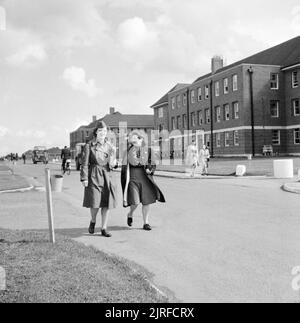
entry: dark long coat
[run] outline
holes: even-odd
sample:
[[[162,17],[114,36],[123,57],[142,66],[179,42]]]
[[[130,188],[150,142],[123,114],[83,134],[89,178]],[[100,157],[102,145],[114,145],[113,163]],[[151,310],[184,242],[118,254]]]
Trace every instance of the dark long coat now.
[[[149,155],[148,162],[144,167],[144,171],[146,176],[149,181],[150,185],[153,187],[156,194],[156,197],[157,201],[164,203],[166,202],[165,198],[163,194],[155,182],[153,178],[154,172],[155,174],[156,166],[154,160],[154,155],[153,151],[149,148]],[[123,194],[123,205],[125,208],[130,206],[127,201],[128,201],[128,188],[130,181],[130,168],[129,161],[127,157],[130,150],[133,146],[134,145],[130,145],[127,151],[127,154],[123,157],[123,161],[121,173],[121,183]],[[147,168],[151,173],[151,174],[146,173]]]

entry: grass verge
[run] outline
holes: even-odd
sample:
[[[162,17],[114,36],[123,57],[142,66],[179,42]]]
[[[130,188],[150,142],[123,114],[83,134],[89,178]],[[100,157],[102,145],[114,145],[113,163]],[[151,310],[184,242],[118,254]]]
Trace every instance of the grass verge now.
[[[131,270],[130,266],[121,260],[89,247],[83,245],[63,236],[57,236],[57,242],[54,246],[47,242],[48,235],[42,232],[13,231],[0,229],[0,265],[6,270],[6,291],[0,291],[0,303],[109,303],[113,302],[120,303],[152,303],[167,302],[168,300],[158,294],[145,279],[145,274]]]
[[[29,185],[25,179],[18,175],[14,175],[2,174],[0,176],[0,192],[3,191],[7,191],[11,190],[27,188]]]

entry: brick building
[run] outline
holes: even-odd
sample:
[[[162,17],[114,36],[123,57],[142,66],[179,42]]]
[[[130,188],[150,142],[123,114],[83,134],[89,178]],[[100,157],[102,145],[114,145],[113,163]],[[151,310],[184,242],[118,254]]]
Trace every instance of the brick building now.
[[[210,146],[211,153],[216,156],[242,156],[252,154],[261,155],[265,145],[272,145],[274,152],[283,155],[300,155],[300,85],[300,36],[284,43],[244,59],[228,66],[224,67],[222,57],[213,57],[211,73],[200,77],[190,85],[186,84],[177,86],[167,93],[162,99],[152,106],[154,110],[155,126],[156,130],[167,129],[171,131],[177,129],[183,132],[184,130],[203,131],[205,143]]]
[[[151,138],[151,131],[154,130],[154,120],[153,115],[140,115],[122,114],[119,112],[115,111],[115,108],[110,108],[109,114],[98,120],[94,115],[93,122],[87,126],[82,126],[78,129],[70,134],[70,144],[71,150],[74,154],[76,150],[76,145],[81,143],[85,143],[91,139],[93,131],[97,125],[98,121],[104,121],[109,128],[115,135],[116,141],[115,143],[118,149],[120,140],[119,135],[121,130],[119,125],[126,125],[123,130],[124,134],[128,134],[130,131],[138,129],[139,130],[145,131],[149,138]]]

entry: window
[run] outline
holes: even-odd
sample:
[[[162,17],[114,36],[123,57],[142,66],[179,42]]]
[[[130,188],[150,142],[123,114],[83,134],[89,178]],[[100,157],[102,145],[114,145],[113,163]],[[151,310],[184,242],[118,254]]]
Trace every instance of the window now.
[[[205,87],[205,99],[209,99],[209,87],[207,84]]]
[[[191,126],[194,127],[196,126],[196,117],[195,112],[192,112],[191,115]]]
[[[275,145],[280,145],[280,130],[273,130],[272,133],[272,144]]]
[[[273,100],[272,100],[270,102],[270,109],[271,117],[274,118],[279,118],[279,101]]]
[[[228,94],[229,93],[228,78],[225,78],[223,82],[224,88],[224,94]]]
[[[186,106],[187,102],[187,96],[185,92],[183,95],[183,105]]]
[[[221,133],[217,133],[216,136],[216,145],[219,149],[221,146]]]
[[[299,99],[295,99],[293,100],[292,101],[292,112],[293,116],[300,116],[300,108]]]
[[[226,121],[230,120],[230,109],[229,104],[225,104],[227,105],[224,105],[224,118]]]
[[[202,111],[198,111],[198,125],[202,125],[203,123],[203,115]]]
[[[163,118],[163,112],[164,112],[162,107],[158,109],[158,116],[159,118]]]
[[[294,132],[294,144],[300,144],[300,129],[298,128],[299,129],[295,129]]]
[[[206,125],[207,124],[211,123],[210,122],[210,109],[206,109],[205,112]]]
[[[198,88],[198,101],[201,101],[202,99],[202,88]]]
[[[225,147],[229,147],[230,145],[230,136],[229,132],[226,132],[225,135]]]
[[[172,130],[175,130],[176,129],[175,118],[176,117],[172,117],[171,120],[172,126]]]
[[[178,109],[181,108],[181,104],[182,102],[181,101],[182,99],[180,94],[178,97],[177,95],[177,107]]]
[[[235,73],[235,75],[233,75],[232,80],[233,91],[237,91],[238,89],[238,77]]]
[[[234,131],[234,144],[235,146],[239,146],[239,132],[238,131]]]
[[[271,73],[270,84],[271,91],[272,90],[278,90],[279,88],[279,74],[277,73]]]
[[[218,106],[216,108],[216,122],[219,123],[221,122],[221,108],[222,107]]]
[[[177,116],[177,129],[180,129],[181,127],[181,116]]]
[[[183,128],[187,128],[187,117],[185,113],[183,116]]]
[[[172,99],[172,109],[174,110],[176,106],[176,100],[174,96]]]
[[[298,75],[298,71],[296,71],[292,73],[292,88],[297,88],[299,86]]]
[[[238,102],[234,102],[233,105],[234,120],[235,119],[239,119],[239,104]]]
[[[194,104],[196,100],[195,99],[195,90],[192,90],[191,93],[191,103]]]
[[[218,97],[220,96],[220,84],[218,80],[216,83],[215,81],[215,96]]]

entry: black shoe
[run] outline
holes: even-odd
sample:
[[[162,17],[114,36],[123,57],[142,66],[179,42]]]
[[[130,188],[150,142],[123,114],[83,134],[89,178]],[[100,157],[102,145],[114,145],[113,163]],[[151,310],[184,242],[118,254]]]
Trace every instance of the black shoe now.
[[[88,230],[90,234],[94,234],[95,232],[95,227],[96,223],[90,222],[89,230]]]
[[[152,229],[152,227],[148,224],[146,224],[143,226],[143,230],[147,231],[151,231]]]
[[[101,232],[102,236],[109,238],[113,236],[112,235],[104,229],[102,229]]]
[[[133,218],[131,217],[127,217],[127,223],[129,227],[132,227],[133,222]]]

